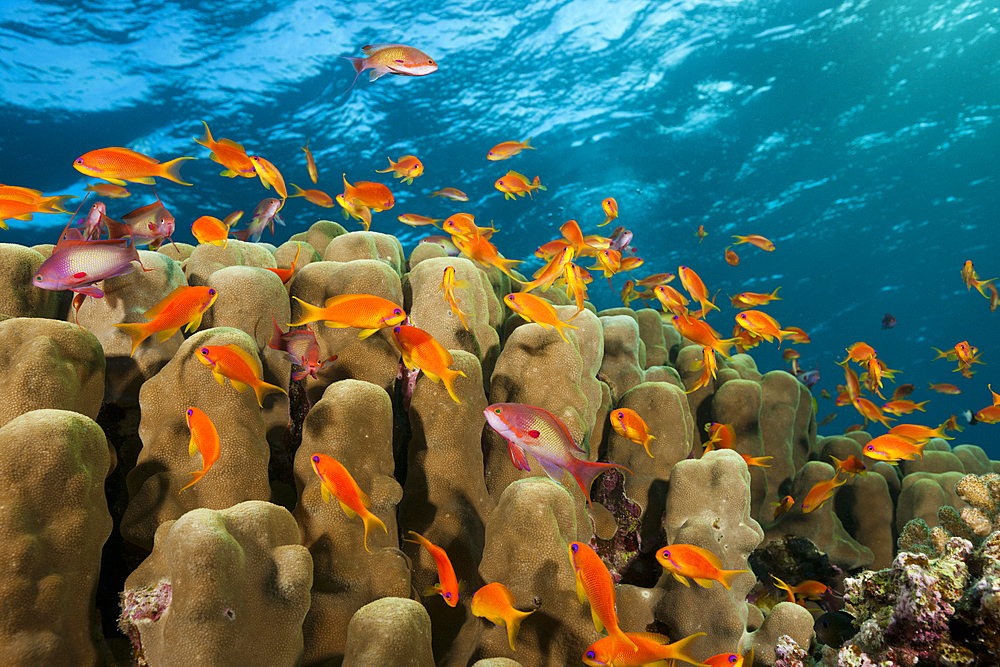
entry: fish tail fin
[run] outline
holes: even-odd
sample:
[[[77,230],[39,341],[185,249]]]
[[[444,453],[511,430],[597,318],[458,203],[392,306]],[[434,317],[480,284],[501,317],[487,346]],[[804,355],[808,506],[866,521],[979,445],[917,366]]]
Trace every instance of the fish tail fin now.
[[[193,475],[193,479],[185,486],[177,493],[180,494],[184,490],[190,487],[199,481],[207,472],[207,470],[203,470],[199,471],[193,471],[189,474]]]
[[[269,394],[274,393],[282,393],[287,395],[287,391],[275,385],[258,380],[253,386],[254,391],[260,407],[263,407],[262,402],[263,398]]]
[[[311,322],[323,320],[323,309],[293,296],[292,298],[300,304],[301,314],[298,320],[289,324],[289,326],[299,326]]]
[[[381,527],[386,534],[388,535],[387,527],[385,525],[377,516],[369,511],[367,511],[361,515],[364,525],[364,542],[366,551],[370,553],[370,550],[367,545],[368,534],[371,527],[376,526]]]
[[[638,651],[638,646],[617,624],[613,627],[607,627],[609,635],[617,644],[626,646],[632,651]],[[621,653],[620,648],[616,653]]]
[[[534,610],[525,612],[520,611],[516,609],[512,609],[508,618],[504,619],[507,631],[509,643],[511,650],[515,651],[515,644],[519,631],[521,622],[528,616],[534,612]]]
[[[356,71],[356,75],[350,86],[345,92],[349,92],[355,84],[361,73],[365,68],[365,62],[366,58],[362,58],[345,56],[340,57],[349,61]]]
[[[632,474],[629,469],[619,464],[592,462],[574,458],[570,472],[578,483],[588,501],[588,504],[592,505],[590,498],[590,489],[597,476],[606,471],[615,468],[627,471]]]
[[[305,190],[304,190],[295,183],[289,183],[297,191],[295,194],[289,195],[289,198],[292,197],[306,196]]]
[[[540,184],[539,180],[539,176],[536,176],[533,181],[531,185],[538,189],[542,190],[547,191],[547,187],[543,185]],[[530,190],[529,193],[530,195]]]
[[[462,401],[460,400],[455,392],[454,383],[458,376],[466,377],[465,373],[459,370],[445,369],[441,374],[440,378],[442,381],[452,399],[458,404],[462,404]]]
[[[140,343],[150,336],[152,332],[148,330],[145,323],[124,323],[112,325],[120,329],[129,336],[132,342],[130,357],[133,356]]]
[[[185,182],[180,176],[180,168],[184,160],[197,159],[193,157],[180,157],[161,164],[159,176],[183,185],[192,185],[191,183]]]
[[[273,349],[280,351],[287,351],[287,347],[284,343],[282,337],[284,333],[278,325],[272,313],[272,325],[273,323],[272,335],[268,342],[268,346]]]
[[[564,341],[569,342],[563,332],[564,329],[578,329],[578,327],[576,326],[560,320],[557,320],[558,324],[555,325],[560,335]]]
[[[195,139],[196,143],[198,143],[206,147],[213,143],[214,143],[209,127],[205,121],[202,121],[205,127],[205,133],[199,138]]]
[[[536,148],[529,144],[532,138],[530,135],[529,138],[525,140],[522,144],[522,149],[530,149],[534,150]]]
[[[727,591],[731,589],[733,580],[741,574],[749,572],[749,570],[720,570],[721,582]]]
[[[690,646],[694,641],[703,636],[707,636],[705,632],[700,632],[691,635],[671,644],[664,645],[664,649],[665,657],[690,663],[699,667],[710,667],[705,663],[699,661],[696,657],[692,655]]]

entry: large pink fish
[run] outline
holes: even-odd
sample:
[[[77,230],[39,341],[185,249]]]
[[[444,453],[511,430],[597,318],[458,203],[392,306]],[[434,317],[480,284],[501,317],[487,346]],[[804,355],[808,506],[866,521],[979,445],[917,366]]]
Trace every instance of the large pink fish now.
[[[350,61],[356,70],[356,76],[348,90],[351,89],[363,70],[372,69],[370,80],[374,81],[386,74],[391,74],[409,76],[424,76],[434,72],[439,68],[434,60],[425,53],[413,47],[397,44],[383,44],[368,44],[361,48],[367,57],[363,58],[341,56],[346,60]]]
[[[158,198],[154,203],[133,210],[123,216],[120,223],[109,218],[103,220],[107,225],[110,237],[113,239],[130,237],[134,246],[149,245],[150,250],[156,250],[166,239],[173,243],[171,236],[175,229],[175,219]]]
[[[310,329],[282,331],[272,316],[273,332],[268,344],[270,348],[285,352],[286,358],[292,363],[297,365],[301,368],[292,372],[291,379],[295,381],[303,380],[307,375],[317,379],[317,374],[325,365],[337,359],[337,354],[327,359],[320,359],[319,347],[315,334]]]
[[[270,227],[270,232],[274,235],[274,223],[284,224],[283,220],[278,213],[284,200],[273,198],[266,198],[260,202],[255,210],[249,227],[232,233],[237,239],[256,243],[260,238],[265,228]]]
[[[600,473],[616,467],[631,473],[626,467],[617,464],[592,462],[576,458],[570,451],[585,452],[575,442],[567,427],[550,412],[534,406],[516,403],[497,403],[487,407],[484,413],[490,426],[507,440],[511,459],[515,467],[520,470],[531,471],[525,453],[531,454],[539,463],[550,478],[559,483],[565,471],[569,472],[576,480],[590,503],[590,486]]]
[[[69,290],[97,298],[102,298],[105,293],[94,284],[102,280],[127,274],[134,270],[132,262],[138,262],[144,271],[153,271],[142,266],[136,248],[125,239],[83,241],[79,230],[71,229],[64,233],[53,250],[52,255],[44,261],[35,274],[32,283],[35,287],[50,290]]]

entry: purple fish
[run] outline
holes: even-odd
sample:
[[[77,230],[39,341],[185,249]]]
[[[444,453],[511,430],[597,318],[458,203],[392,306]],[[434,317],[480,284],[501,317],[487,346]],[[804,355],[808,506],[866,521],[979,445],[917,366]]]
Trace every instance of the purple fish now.
[[[245,229],[233,232],[232,233],[237,239],[256,243],[260,238],[265,228],[270,227],[270,232],[274,235],[274,223],[284,224],[283,219],[277,214],[282,204],[282,200],[274,198],[266,198],[260,202],[255,210],[249,226]]]
[[[815,370],[806,371],[796,367],[795,370],[795,374],[798,380],[808,388],[810,388],[816,384],[820,379],[818,364]]]
[[[419,244],[432,244],[437,245],[443,248],[449,256],[457,256],[461,253],[450,237],[443,236],[437,235],[439,236],[429,236],[424,238],[419,241]]]
[[[292,372],[291,379],[297,381],[301,380],[308,376],[315,378],[324,365],[337,359],[337,354],[325,360],[320,358],[319,346],[314,333],[308,329],[282,332],[272,315],[273,332],[268,344],[271,348],[284,352],[289,361],[301,367],[300,369]]]
[[[130,237],[134,246],[148,245],[152,251],[162,244],[165,239],[173,243],[171,236],[175,229],[175,219],[159,199],[152,204],[138,208],[124,215],[121,223],[113,222],[110,218],[106,219],[110,238],[115,239]]]
[[[109,240],[82,240],[79,230],[73,229],[65,232],[53,250],[52,255],[41,264],[31,283],[36,287],[49,290],[69,290],[97,298],[103,297],[103,291],[94,284],[105,279],[131,273],[134,269],[132,262],[138,262],[144,271],[153,271],[142,266],[136,248],[125,239]]]
[[[106,211],[106,206],[104,202],[96,202],[92,206],[87,216],[82,220],[84,232],[84,237],[89,240],[94,239],[99,239],[101,234],[102,229],[107,229],[110,237],[110,228],[112,223],[121,225],[122,223],[107,216]]]
[[[615,250],[623,254],[634,254],[634,249],[630,248],[629,244],[633,237],[633,233],[627,230],[623,227],[616,227],[611,236],[611,242],[608,249]]]
[[[575,442],[567,427],[550,412],[534,406],[516,403],[497,403],[490,406],[484,411],[488,424],[508,442],[509,453],[514,466],[520,470],[531,471],[525,453],[531,454],[538,462],[549,477],[559,483],[565,472],[569,472],[576,480],[590,503],[590,486],[599,474],[611,468],[618,468],[631,473],[626,467],[617,464],[592,462],[576,458],[570,451],[585,453]]]

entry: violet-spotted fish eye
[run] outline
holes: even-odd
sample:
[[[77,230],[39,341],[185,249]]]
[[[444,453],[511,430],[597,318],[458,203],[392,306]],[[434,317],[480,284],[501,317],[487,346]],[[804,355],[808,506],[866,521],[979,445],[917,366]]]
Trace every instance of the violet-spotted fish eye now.
[[[447,599],[451,599],[451,594],[450,592],[446,592],[444,596],[446,600]]]
[[[735,654],[731,655],[728,660],[730,664],[736,663],[739,659]]]
[[[594,651],[588,651],[586,655],[587,659],[595,659],[596,655]]]
[[[315,463],[319,463],[320,462],[320,458],[318,455],[314,455],[311,460]]]
[[[214,296],[216,294],[216,290],[213,288],[211,288],[208,293],[210,296]]]
[[[188,416],[192,416],[193,414],[193,408],[190,408],[186,410],[186,413]]]
[[[199,351],[199,353],[207,356],[209,353],[209,352],[208,348],[201,348]]]
[[[573,553],[577,553],[579,544],[572,544],[570,548]]]

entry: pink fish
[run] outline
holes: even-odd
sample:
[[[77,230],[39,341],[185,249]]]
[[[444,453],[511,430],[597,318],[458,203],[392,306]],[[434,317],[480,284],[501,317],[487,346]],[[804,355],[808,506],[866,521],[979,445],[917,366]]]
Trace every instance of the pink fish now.
[[[374,81],[386,74],[390,74],[410,76],[424,76],[435,72],[438,68],[434,60],[425,53],[413,47],[397,44],[383,44],[368,44],[361,48],[366,58],[349,57],[341,56],[346,60],[350,61],[356,70],[356,76],[348,90],[352,88],[363,70],[372,69],[369,80]]]
[[[119,224],[123,224],[121,222],[108,217],[106,213],[106,206],[104,202],[96,202],[92,206],[87,216],[82,221],[82,225],[84,232],[84,237],[88,240],[100,238],[102,229],[107,230],[110,238],[110,227],[112,223]]]
[[[125,239],[85,241],[77,229],[66,231],[56,245],[50,257],[43,262],[33,277],[32,285],[39,288],[56,291],[69,290],[97,298],[102,298],[105,293],[94,284],[102,280],[130,273],[134,270],[132,262],[138,262],[144,271],[153,271],[142,266],[136,248]]]
[[[301,368],[292,372],[291,379],[295,381],[303,380],[307,375],[317,379],[317,374],[325,365],[337,359],[336,354],[327,359],[321,359],[317,340],[314,332],[308,329],[284,332],[280,329],[272,314],[273,329],[272,336],[268,343],[269,347],[286,353],[286,358],[292,363],[297,365]]]
[[[488,424],[508,442],[510,457],[515,467],[520,470],[531,471],[525,453],[531,454],[539,463],[550,478],[559,483],[565,471],[569,472],[578,483],[590,503],[590,486],[600,473],[616,467],[631,473],[626,467],[617,464],[592,462],[576,458],[570,451],[585,453],[575,442],[567,427],[556,417],[546,410],[530,405],[515,403],[497,403],[490,406],[484,411]]]
[[[237,239],[256,243],[260,238],[265,228],[270,227],[270,232],[274,235],[274,223],[284,224],[283,220],[278,213],[283,201],[275,198],[266,198],[260,202],[255,210],[249,227],[232,233]]]
[[[175,218],[165,207],[159,199],[155,203],[135,209],[123,216],[121,223],[108,218],[104,220],[108,228],[110,238],[115,239],[130,237],[134,246],[147,245],[154,251],[166,240],[172,241],[171,236],[175,229]]]

